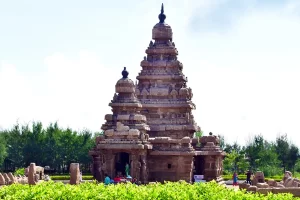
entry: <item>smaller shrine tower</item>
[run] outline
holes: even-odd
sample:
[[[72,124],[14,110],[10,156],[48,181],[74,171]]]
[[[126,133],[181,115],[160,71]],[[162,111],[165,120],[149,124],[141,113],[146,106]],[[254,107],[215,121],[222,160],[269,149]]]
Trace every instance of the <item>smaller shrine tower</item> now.
[[[116,83],[115,90],[116,92],[109,106],[111,106],[113,114],[109,114],[105,115],[106,122],[102,126],[102,130],[104,130],[104,135],[96,139],[96,146],[90,153],[93,157],[93,173],[97,180],[102,181],[104,173],[107,173],[109,176],[114,177],[119,173],[124,175],[125,165],[128,164],[131,166],[130,175],[143,182],[147,182],[148,178],[147,175],[146,158],[148,149],[152,149],[152,145],[148,141],[149,138],[147,132],[150,128],[146,123],[146,117],[140,113],[142,106],[136,96],[134,82],[128,78],[128,72],[125,66],[122,75],[123,77]]]

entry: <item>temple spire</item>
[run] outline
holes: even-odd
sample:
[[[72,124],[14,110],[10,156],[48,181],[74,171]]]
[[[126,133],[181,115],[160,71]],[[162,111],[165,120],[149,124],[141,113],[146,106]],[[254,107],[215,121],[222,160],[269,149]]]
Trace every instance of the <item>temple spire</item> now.
[[[162,2],[161,11],[161,12],[158,17],[160,21],[158,22],[160,23],[164,23],[165,18],[166,20],[166,15],[164,13],[164,6]]]

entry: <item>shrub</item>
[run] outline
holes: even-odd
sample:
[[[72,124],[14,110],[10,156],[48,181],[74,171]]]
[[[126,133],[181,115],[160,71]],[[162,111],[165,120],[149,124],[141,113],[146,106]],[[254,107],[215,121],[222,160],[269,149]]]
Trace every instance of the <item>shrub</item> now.
[[[25,175],[25,168],[19,168],[15,170],[14,174],[15,176],[19,175],[23,175],[21,176]]]
[[[166,182],[164,185],[159,183],[139,186],[129,183],[125,184],[110,185],[106,186],[102,183],[96,185],[96,182],[90,183],[84,183],[77,185],[72,185],[60,183],[55,183],[52,181],[48,182],[44,182],[34,186],[15,184],[8,186],[4,186],[0,188],[0,199],[70,199],[74,200],[95,199],[116,199],[120,200],[124,199],[143,200],[157,199],[164,200],[175,199],[179,200],[196,199],[208,199],[212,200],[223,199],[228,199],[232,200],[241,199],[260,200],[258,199],[281,200],[289,200],[296,199],[290,194],[271,194],[265,195],[248,193],[245,191],[235,191],[232,189],[228,189],[224,186],[221,186],[214,182],[195,184],[189,184],[185,182]]]
[[[51,180],[69,180],[70,178],[70,176],[68,175],[52,175],[54,176],[50,176]],[[92,175],[83,175],[82,178],[84,180],[92,180],[94,179]]]

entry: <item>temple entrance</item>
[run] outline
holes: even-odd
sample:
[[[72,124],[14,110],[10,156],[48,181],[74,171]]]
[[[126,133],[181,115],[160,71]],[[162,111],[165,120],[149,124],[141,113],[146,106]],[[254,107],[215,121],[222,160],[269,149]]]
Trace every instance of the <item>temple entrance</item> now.
[[[115,167],[116,171],[116,175],[123,175],[127,174],[125,172],[125,167],[126,163],[130,164],[129,161],[129,154],[124,152],[121,152],[116,155],[116,165]]]
[[[205,161],[203,156],[195,156],[194,159],[194,164],[193,175],[204,175]],[[195,181],[194,178],[195,177],[192,177],[193,181]]]

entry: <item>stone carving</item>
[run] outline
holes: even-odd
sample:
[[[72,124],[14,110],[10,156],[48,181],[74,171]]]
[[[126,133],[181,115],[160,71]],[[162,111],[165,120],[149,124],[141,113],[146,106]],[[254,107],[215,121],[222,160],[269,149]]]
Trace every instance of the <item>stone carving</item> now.
[[[11,172],[10,173],[9,171],[8,176],[12,184],[17,182],[16,178],[15,178]]]
[[[0,187],[2,185],[6,185],[6,182],[4,177],[0,172]]]
[[[8,185],[12,184],[12,181],[7,174],[8,173],[4,173],[3,175],[6,183]]]
[[[80,174],[79,163],[71,163],[70,166],[70,184],[75,185],[79,184],[80,182]]]
[[[300,180],[296,179],[297,178],[292,178],[292,173],[288,171],[286,171],[284,175],[283,180],[279,183],[274,180],[268,180],[267,183],[263,182],[259,182],[256,180],[261,180],[265,179],[263,177],[263,173],[259,172],[255,174],[255,179],[257,179],[253,182],[252,180],[253,185],[254,184],[256,185],[250,186],[249,184],[245,183],[240,184],[239,187],[241,189],[246,189],[247,191],[256,192],[263,194],[272,193],[276,194],[281,193],[290,193],[294,195],[296,197],[300,197]]]
[[[292,177],[292,173],[290,171],[286,171],[284,175],[283,180],[282,182],[284,187],[300,187],[300,180],[296,178],[294,178]]]
[[[141,176],[142,182],[145,182],[143,183],[147,182],[148,179],[147,174],[148,176],[147,171],[146,157],[147,156],[143,155],[141,157],[141,163],[140,161],[141,165]]]
[[[117,122],[116,132],[117,131],[129,131],[130,127],[129,129],[129,126],[123,126],[125,125],[120,122]]]
[[[256,185],[258,183],[264,183],[265,182],[264,173],[260,171],[257,171],[254,176],[253,180],[252,181],[253,185]]]

